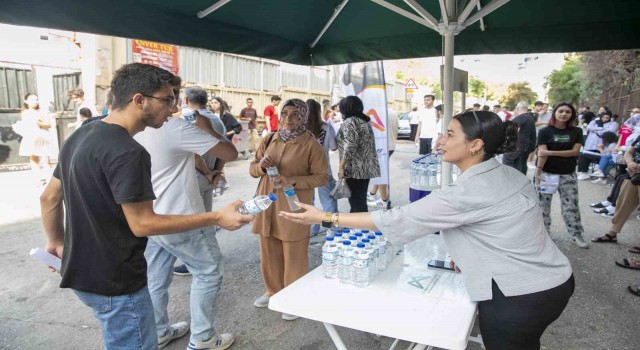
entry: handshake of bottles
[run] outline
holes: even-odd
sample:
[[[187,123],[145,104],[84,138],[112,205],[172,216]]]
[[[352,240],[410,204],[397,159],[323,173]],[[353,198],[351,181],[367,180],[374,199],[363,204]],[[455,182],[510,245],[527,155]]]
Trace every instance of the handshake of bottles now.
[[[324,277],[328,279],[338,279],[340,283],[349,284],[362,288],[367,287],[376,277],[380,272],[385,270],[395,255],[389,241],[379,232],[373,233],[367,230],[349,229],[344,228],[341,232],[336,232],[333,237],[328,236],[322,250],[322,269]]]

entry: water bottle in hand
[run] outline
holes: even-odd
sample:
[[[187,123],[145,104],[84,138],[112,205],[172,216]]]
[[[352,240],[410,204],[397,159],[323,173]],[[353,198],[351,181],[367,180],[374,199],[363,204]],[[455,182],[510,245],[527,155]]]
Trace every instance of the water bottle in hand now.
[[[237,211],[238,213],[246,215],[252,215],[254,216],[263,211],[267,209],[272,203],[276,201],[277,197],[272,192],[271,194],[258,196],[251,200],[244,203]]]
[[[283,190],[288,203],[289,207],[292,212],[295,212],[301,210],[301,206],[299,204],[299,200],[295,191],[294,187],[290,185],[286,185],[288,186],[284,186]]]
[[[267,173],[267,174],[272,184],[273,189],[277,189],[281,187],[281,185],[280,184],[276,184],[272,181],[276,178],[275,177],[279,176],[279,172],[277,167],[276,166],[272,166],[266,169]]]
[[[214,196],[219,197],[217,196],[221,196],[224,192],[224,189],[227,181],[221,180],[216,184],[216,186],[214,190]]]
[[[334,241],[334,237],[327,237],[325,243],[322,248],[322,267],[323,273],[325,278],[330,279],[335,279],[337,276],[338,252],[338,247]]]

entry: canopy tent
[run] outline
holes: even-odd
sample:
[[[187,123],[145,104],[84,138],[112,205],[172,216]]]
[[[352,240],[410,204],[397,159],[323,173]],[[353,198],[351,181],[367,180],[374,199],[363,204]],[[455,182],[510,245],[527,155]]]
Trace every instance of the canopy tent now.
[[[0,0],[0,22],[142,39],[273,59],[301,65],[325,65],[386,59],[438,56],[442,54],[442,36],[432,28],[434,23],[441,23],[442,11],[440,5],[454,4],[446,9],[452,22],[465,30],[456,36],[456,54],[491,54],[582,51],[640,47],[640,1],[634,0],[453,0],[184,0],[180,1],[160,0]],[[310,47],[340,5],[344,6],[314,46]],[[492,8],[501,3],[499,10],[477,17],[478,9]],[[217,6],[214,11],[199,19],[198,14],[212,5]],[[466,9],[471,9],[464,24],[457,20]],[[422,16],[417,7],[424,9],[428,16]]]
[[[393,0],[209,0],[184,0],[180,1],[158,0],[61,0],[0,0],[0,22],[134,38],[255,56],[306,65],[325,65],[364,61],[445,55],[444,88],[445,126],[451,118],[454,41],[455,37],[457,54],[491,54],[580,51],[635,48],[640,47],[640,1],[634,0]],[[447,183],[450,177],[448,166],[443,168],[443,182]]]

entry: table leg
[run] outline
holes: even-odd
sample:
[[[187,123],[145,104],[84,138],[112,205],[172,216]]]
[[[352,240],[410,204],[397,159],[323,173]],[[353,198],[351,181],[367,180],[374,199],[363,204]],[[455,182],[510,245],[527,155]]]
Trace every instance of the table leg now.
[[[337,331],[334,326],[334,325],[326,323],[323,322],[324,325],[335,345],[338,350],[347,350],[347,349]]]
[[[412,350],[431,350],[434,348],[431,346],[427,346],[423,344],[416,344],[416,345]]]

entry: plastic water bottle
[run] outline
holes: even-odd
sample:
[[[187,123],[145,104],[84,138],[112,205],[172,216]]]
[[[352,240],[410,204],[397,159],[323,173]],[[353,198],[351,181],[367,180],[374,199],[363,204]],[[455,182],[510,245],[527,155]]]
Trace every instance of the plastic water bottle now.
[[[356,236],[356,239],[359,244],[361,242],[363,238],[363,234],[360,232],[358,232],[353,235]]]
[[[270,180],[272,180],[276,177],[279,176],[279,172],[276,166],[272,166],[266,169],[267,173],[267,174]],[[272,182],[272,187],[275,189],[277,189],[281,187],[281,185],[280,184],[276,184]]]
[[[353,235],[349,236],[348,239],[353,243],[351,243],[354,248],[358,243],[359,243],[357,239],[357,236]]]
[[[343,234],[340,232],[336,232],[334,235],[334,241],[338,247],[339,246],[342,245],[343,240],[344,242]]]
[[[364,243],[359,243],[356,248],[355,255],[353,261],[353,284],[357,287],[363,288],[369,285],[369,255],[366,249]]]
[[[238,213],[248,215],[252,215],[254,216],[263,211],[267,209],[272,203],[276,201],[277,198],[275,194],[271,193],[272,194],[258,196],[251,200],[244,203],[237,211]]]
[[[190,108],[186,107],[184,108],[183,108],[181,112],[182,112],[183,119],[189,122],[195,122],[195,121],[197,117],[194,110]]]
[[[374,250],[370,241],[366,238],[365,237],[362,241],[362,242],[365,246],[365,250],[366,250],[369,256],[368,264],[369,268],[369,282],[371,282],[375,279],[377,270],[377,262],[375,258],[374,251]]]
[[[383,238],[381,232],[375,232],[377,242],[376,242],[378,249],[379,256],[377,266],[378,271],[382,271],[386,270],[387,264],[389,257],[390,253],[387,249],[386,243],[386,239]]]
[[[375,235],[374,234],[370,234],[367,238],[370,242],[370,247],[372,250],[374,256],[375,264],[374,274],[377,275],[378,273],[377,267],[379,263],[377,262],[380,258],[379,248],[377,243],[378,241]]]
[[[294,187],[290,185],[286,185],[288,186],[284,186],[283,190],[288,203],[289,207],[292,212],[295,212],[301,210],[301,206],[299,204],[299,200],[295,191]]]
[[[334,279],[337,277],[338,249],[333,237],[327,237],[325,243],[322,248],[322,266],[324,277],[328,279]]]
[[[352,275],[353,253],[353,249],[351,246],[351,242],[347,240],[344,240],[342,248],[339,252],[338,278],[340,283],[348,284],[352,284]]]
[[[342,232],[343,232],[343,236],[345,239],[349,239],[348,238],[351,234],[351,230],[347,228],[344,228]]]
[[[417,182],[418,184],[417,177],[418,179],[417,172],[417,165],[416,161],[412,161],[411,165],[410,178],[410,188],[417,189]]]
[[[435,162],[436,161],[431,161],[428,166],[429,168],[429,185],[430,189],[435,189],[439,187],[439,185],[437,179],[437,166]]]
[[[215,189],[214,190],[214,196],[219,197],[217,196],[221,196],[224,192],[224,190],[226,183],[224,180],[220,180],[216,185]]]

